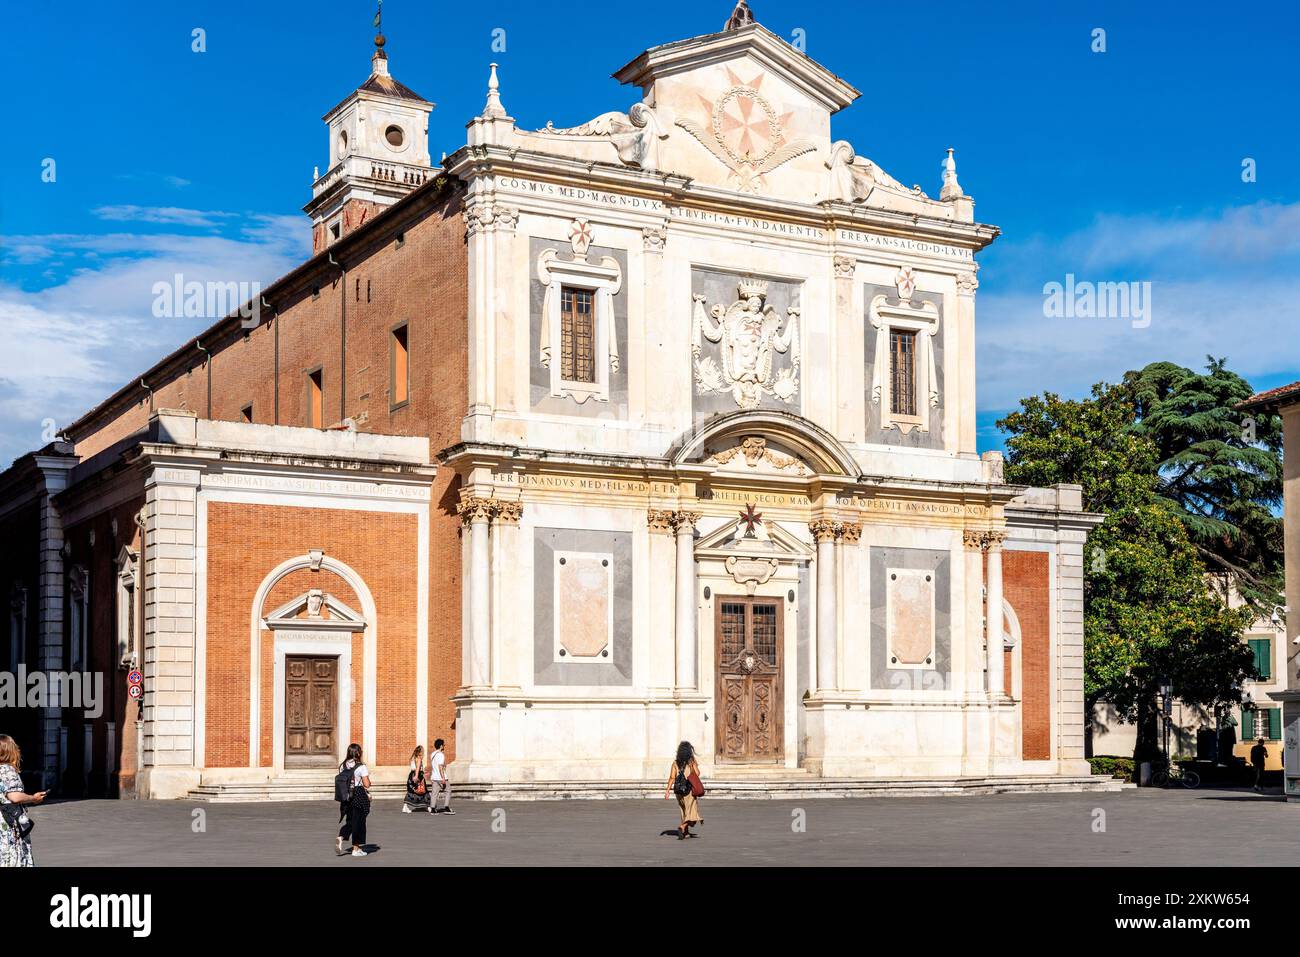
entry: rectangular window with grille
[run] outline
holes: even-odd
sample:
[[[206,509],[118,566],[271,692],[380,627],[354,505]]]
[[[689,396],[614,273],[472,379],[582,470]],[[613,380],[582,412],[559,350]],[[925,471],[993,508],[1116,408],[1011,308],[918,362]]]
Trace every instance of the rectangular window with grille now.
[[[890,395],[891,413],[895,415],[917,416],[916,386],[916,332],[890,330],[890,350],[891,372]]]
[[[561,379],[570,382],[592,383],[596,382],[594,291],[587,289],[565,286],[561,293]]]

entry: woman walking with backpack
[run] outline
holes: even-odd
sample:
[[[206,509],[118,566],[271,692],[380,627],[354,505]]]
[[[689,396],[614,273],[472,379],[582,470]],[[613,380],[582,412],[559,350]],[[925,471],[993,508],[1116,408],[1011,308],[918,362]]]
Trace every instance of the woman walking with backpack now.
[[[363,762],[361,745],[354,743],[348,747],[345,760],[341,765],[335,780],[336,798],[340,803],[340,819],[343,823],[339,830],[336,842],[336,852],[340,855],[346,854],[344,843],[350,839],[352,845],[351,856],[356,857],[368,856],[363,846],[366,842],[366,820],[370,810],[370,782],[368,768]]]
[[[690,833],[690,826],[703,823],[697,799],[705,793],[699,777],[699,769],[693,746],[686,740],[679,744],[676,756],[670,769],[665,791],[665,798],[676,796],[681,814],[681,821],[677,829],[678,840],[696,836]]]

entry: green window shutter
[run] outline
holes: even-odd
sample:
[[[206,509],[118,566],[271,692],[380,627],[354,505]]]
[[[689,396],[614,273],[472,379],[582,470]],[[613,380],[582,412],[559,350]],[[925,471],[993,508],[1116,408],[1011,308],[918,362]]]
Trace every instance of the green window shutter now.
[[[1268,638],[1260,638],[1256,639],[1249,639],[1248,643],[1254,655],[1254,663],[1261,680],[1270,680],[1272,676],[1272,658],[1271,649],[1272,641]]]
[[[1251,710],[1243,708],[1241,712],[1241,741],[1247,741],[1254,739],[1254,716]]]
[[[1268,739],[1273,741],[1280,740],[1280,709],[1276,708],[1271,708],[1267,710],[1268,720],[1268,728],[1267,735]]]

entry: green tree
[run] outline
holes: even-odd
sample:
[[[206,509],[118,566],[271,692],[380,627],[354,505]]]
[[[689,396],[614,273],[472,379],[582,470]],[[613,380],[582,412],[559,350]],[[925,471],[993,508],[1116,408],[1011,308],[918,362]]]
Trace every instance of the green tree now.
[[[1089,537],[1084,556],[1085,703],[1089,714],[1097,701],[1105,700],[1139,730],[1135,760],[1149,760],[1159,752],[1157,690],[1162,679],[1169,679],[1182,700],[1215,710],[1240,699],[1241,681],[1253,675],[1252,656],[1240,638],[1253,615],[1227,607],[1207,585],[1206,568],[1173,503],[1160,495],[1159,449],[1153,441],[1134,427],[1137,411],[1129,389],[1097,385],[1088,400],[1064,400],[1052,393],[1022,399],[1021,408],[997,423],[1008,435],[1007,481],[1017,484],[1081,484],[1085,509],[1107,516]]]
[[[1282,501],[1282,442],[1280,417],[1264,415],[1245,416],[1236,407],[1254,393],[1248,381],[1226,368],[1226,360],[1207,357],[1207,372],[1199,373],[1170,362],[1157,362],[1125,375],[1121,388],[1134,408],[1135,417],[1130,429],[1152,441],[1158,461],[1158,493],[1174,505],[1192,543],[1211,571],[1229,576],[1237,591],[1260,613],[1267,614],[1283,602],[1283,525],[1277,513]]]

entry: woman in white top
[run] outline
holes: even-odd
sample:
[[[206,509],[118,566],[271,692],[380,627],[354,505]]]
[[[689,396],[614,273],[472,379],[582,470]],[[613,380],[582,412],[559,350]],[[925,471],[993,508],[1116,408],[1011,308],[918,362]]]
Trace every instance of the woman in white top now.
[[[352,786],[349,800],[340,804],[340,820],[344,822],[338,833],[336,848],[338,854],[345,854],[344,845],[345,841],[351,840],[353,857],[367,856],[364,846],[366,841],[366,821],[370,808],[369,788],[371,784],[367,767],[363,762],[361,745],[354,743],[349,746],[345,760],[340,767],[340,773],[352,770]]]

